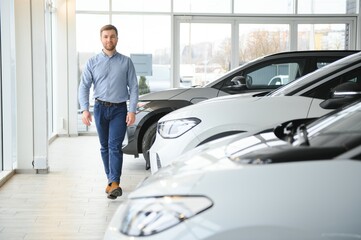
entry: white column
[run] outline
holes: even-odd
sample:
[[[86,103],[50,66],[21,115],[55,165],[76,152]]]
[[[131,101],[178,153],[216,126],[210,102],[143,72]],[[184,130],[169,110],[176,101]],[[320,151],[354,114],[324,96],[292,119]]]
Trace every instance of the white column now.
[[[20,172],[32,170],[34,138],[33,125],[34,125],[33,118],[33,85],[32,78],[33,74],[32,67],[31,21],[30,0],[15,0],[14,8],[15,12],[15,23],[16,69],[16,102],[17,134],[16,138],[17,146],[17,159],[16,170]]]
[[[16,113],[17,117],[17,162],[16,171],[21,172],[36,171],[47,172],[48,166],[48,138],[47,133],[48,129],[47,122],[47,111],[46,64],[45,31],[45,5],[44,0],[15,0],[15,27],[16,49],[16,74],[17,92],[16,97],[17,105],[17,109]]]
[[[78,106],[78,99],[77,95],[78,83],[78,70],[76,42],[76,29],[75,0],[71,1],[67,1],[67,25],[68,33],[67,38],[68,46],[68,50],[67,54],[68,58],[68,66],[69,96],[69,103],[68,110],[69,114],[68,118],[69,124],[69,136],[78,136],[78,122],[77,124],[78,118],[77,114]]]
[[[48,132],[47,109],[47,71],[46,67],[52,67],[47,65],[46,59],[45,24],[45,0],[31,0],[31,7],[32,51],[32,59],[33,73],[32,77],[33,87],[33,123],[34,133],[33,140],[34,148],[33,146],[34,156],[34,169],[39,170],[48,170]]]
[[[1,40],[2,78],[2,118],[2,127],[3,139],[2,139],[4,171],[12,171],[14,168],[13,164],[16,163],[17,156],[16,147],[16,95],[16,84],[15,51],[15,39],[14,6],[14,2],[11,0],[1,0],[0,4],[1,26],[2,37]]]
[[[53,84],[54,84],[53,102],[54,106],[54,125],[56,133],[61,136],[78,136],[77,125],[77,91],[78,79],[77,81],[78,69],[76,47],[76,34],[75,11],[75,0],[57,0],[55,3],[55,15],[53,27],[53,42],[54,70],[53,74],[54,78]]]

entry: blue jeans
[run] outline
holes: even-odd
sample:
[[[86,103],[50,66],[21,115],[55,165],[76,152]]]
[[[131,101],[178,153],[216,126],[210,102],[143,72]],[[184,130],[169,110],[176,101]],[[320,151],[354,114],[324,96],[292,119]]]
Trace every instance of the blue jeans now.
[[[112,105],[108,106],[102,104],[96,101],[94,107],[94,117],[101,147],[100,150],[106,175],[108,179],[108,183],[115,182],[120,182],[120,178],[122,171],[123,159],[122,144],[125,136],[126,130],[126,122],[127,108],[126,103],[119,106]]]

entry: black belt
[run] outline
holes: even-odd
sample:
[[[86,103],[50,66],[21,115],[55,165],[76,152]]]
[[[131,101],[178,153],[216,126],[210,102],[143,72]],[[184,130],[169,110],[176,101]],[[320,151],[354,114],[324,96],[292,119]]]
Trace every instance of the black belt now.
[[[121,106],[126,104],[125,102],[117,103],[113,103],[100,100],[96,98],[95,101],[103,105],[108,107],[113,106]]]

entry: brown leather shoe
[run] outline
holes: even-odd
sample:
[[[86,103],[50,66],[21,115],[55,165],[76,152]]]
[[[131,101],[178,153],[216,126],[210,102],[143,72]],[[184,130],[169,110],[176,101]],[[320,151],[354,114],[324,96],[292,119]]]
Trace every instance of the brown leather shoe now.
[[[108,194],[107,198],[108,197],[110,199],[115,199],[120,196],[122,195],[122,190],[119,185],[120,184],[116,182],[112,182],[109,189]]]
[[[107,184],[105,191],[106,194],[108,194],[111,187],[111,184],[109,184],[111,183]]]

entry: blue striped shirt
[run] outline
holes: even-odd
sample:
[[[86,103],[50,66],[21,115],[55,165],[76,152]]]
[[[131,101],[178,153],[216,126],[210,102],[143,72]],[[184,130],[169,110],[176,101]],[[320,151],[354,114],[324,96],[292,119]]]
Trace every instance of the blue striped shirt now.
[[[130,112],[136,112],[136,108],[138,101],[138,83],[134,65],[130,58],[121,54],[116,52],[110,57],[103,52],[102,52],[89,59],[83,71],[78,91],[78,98],[81,111],[89,110],[89,95],[90,89],[93,83],[93,98],[108,102],[117,103],[129,101],[128,110]]]

